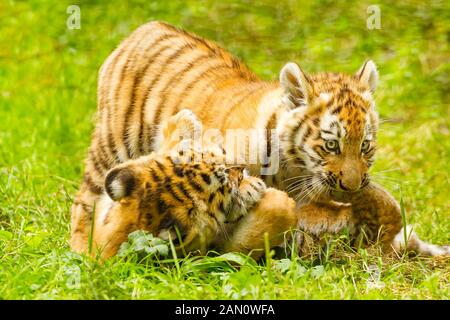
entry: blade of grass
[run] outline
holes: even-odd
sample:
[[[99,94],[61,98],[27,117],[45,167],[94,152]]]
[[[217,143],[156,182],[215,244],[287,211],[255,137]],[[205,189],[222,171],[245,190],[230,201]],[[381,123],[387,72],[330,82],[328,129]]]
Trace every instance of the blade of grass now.
[[[93,241],[93,237],[95,221],[95,211],[96,203],[94,202],[92,213],[92,218],[90,231],[88,237],[88,251],[90,255],[92,252]]]
[[[406,253],[407,252],[408,242],[407,227],[406,229],[407,224],[406,211],[404,206],[402,189],[400,187],[400,206],[402,219],[403,229],[403,234],[405,247],[404,248],[404,253]]]

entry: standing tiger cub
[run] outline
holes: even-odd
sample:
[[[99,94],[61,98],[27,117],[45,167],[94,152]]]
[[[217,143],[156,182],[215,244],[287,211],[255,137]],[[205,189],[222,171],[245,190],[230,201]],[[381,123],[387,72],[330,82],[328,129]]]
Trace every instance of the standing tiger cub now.
[[[140,27],[121,43],[105,61],[99,72],[97,123],[87,158],[84,178],[72,209],[72,228],[71,245],[74,250],[84,251],[88,232],[86,228],[92,221],[91,210],[104,194],[105,177],[111,169],[129,161],[165,149],[161,124],[184,108],[190,109],[199,119],[204,129],[215,129],[224,136],[231,130],[256,131],[265,133],[259,141],[265,146],[267,157],[257,157],[256,162],[247,161],[259,152],[251,143],[252,133],[239,139],[250,147],[237,152],[236,158],[247,159],[246,165],[252,175],[261,177],[266,185],[286,191],[303,210],[300,215],[299,227],[314,232],[322,230],[337,232],[342,228],[342,219],[336,219],[336,212],[347,206],[358,225],[369,225],[373,229],[382,228],[384,244],[402,246],[396,239],[404,232],[399,207],[388,193],[371,183],[368,171],[374,160],[378,121],[373,95],[378,81],[378,72],[372,60],[365,62],[355,74],[327,73],[308,75],[296,63],[288,63],[281,70],[278,81],[262,81],[242,63],[216,44],[162,22],[151,22]],[[444,251],[424,250],[425,246],[415,245],[416,234],[411,233],[407,246],[423,253],[440,254]],[[383,213],[379,211],[379,204],[387,202],[391,203]],[[358,214],[359,201],[364,202],[364,214]],[[263,221],[270,222],[266,217],[254,220],[248,215],[246,221]],[[241,236],[251,231],[248,227],[238,230]],[[265,231],[263,226],[258,225],[252,234]],[[227,155],[235,152],[225,143]],[[353,198],[353,194],[365,195]]]

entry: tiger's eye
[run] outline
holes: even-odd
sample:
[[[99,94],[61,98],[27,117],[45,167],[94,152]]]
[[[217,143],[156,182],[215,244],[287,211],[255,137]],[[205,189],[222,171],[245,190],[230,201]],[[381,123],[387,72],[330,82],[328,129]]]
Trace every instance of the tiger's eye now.
[[[362,143],[361,147],[361,151],[365,153],[366,152],[369,150],[370,145],[370,141],[368,140],[364,140]]]
[[[339,144],[337,140],[329,140],[325,142],[325,148],[329,151],[331,152],[336,151],[339,149]]]

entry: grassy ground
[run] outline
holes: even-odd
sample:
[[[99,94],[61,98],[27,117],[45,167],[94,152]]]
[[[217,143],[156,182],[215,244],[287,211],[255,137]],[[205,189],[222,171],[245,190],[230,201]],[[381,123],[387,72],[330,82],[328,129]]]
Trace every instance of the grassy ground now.
[[[354,72],[369,56],[378,63],[382,80],[376,97],[381,117],[392,120],[382,126],[379,139],[381,146],[373,172],[386,171],[375,175],[399,199],[402,192],[409,222],[416,224],[418,233],[426,240],[442,244],[450,241],[449,196],[450,131],[449,124],[449,70],[450,3],[446,1],[402,1],[403,5],[381,0],[381,30],[366,29],[367,1],[300,1],[240,1],[137,1],[21,1],[5,0],[0,3],[0,148],[0,299],[123,298],[209,298],[362,299],[415,299],[420,298],[449,299],[449,260],[417,258],[392,259],[371,251],[334,249],[335,254],[320,260],[273,260],[258,265],[234,255],[217,258],[190,259],[176,263],[136,263],[134,259],[122,260],[116,257],[103,265],[70,252],[68,245],[70,204],[82,176],[83,161],[89,142],[95,111],[96,73],[102,62],[118,43],[137,26],[149,20],[162,19],[217,41],[241,58],[263,78],[274,78],[287,60],[296,60],[309,72],[324,70]],[[68,30],[66,7],[74,2],[81,6],[81,30]]]

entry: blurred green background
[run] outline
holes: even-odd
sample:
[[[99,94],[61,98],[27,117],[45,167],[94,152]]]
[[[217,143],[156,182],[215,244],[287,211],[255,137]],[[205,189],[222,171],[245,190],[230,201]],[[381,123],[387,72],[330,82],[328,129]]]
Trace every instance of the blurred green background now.
[[[432,260],[409,260],[389,263],[380,256],[371,257],[382,268],[381,281],[390,284],[382,289],[367,289],[367,255],[357,255],[344,261],[347,272],[335,261],[319,264],[324,268],[317,278],[316,266],[304,261],[305,276],[281,274],[278,280],[268,284],[262,271],[255,267],[253,287],[241,279],[250,279],[245,270],[232,271],[225,280],[212,274],[195,273],[187,278],[164,268],[154,280],[148,280],[148,269],[115,261],[106,269],[86,259],[70,255],[67,245],[71,202],[82,176],[83,164],[93,127],[96,107],[96,77],[101,63],[123,38],[140,25],[151,20],[163,20],[217,42],[240,58],[264,79],[274,79],[285,62],[296,61],[308,72],[329,71],[354,73],[368,57],[376,61],[380,74],[380,83],[376,95],[377,106],[384,123],[381,127],[378,159],[373,170],[375,179],[386,186],[398,198],[403,197],[409,221],[416,225],[418,233],[426,240],[438,243],[449,243],[450,219],[449,185],[450,141],[449,137],[450,1],[377,1],[381,11],[381,29],[369,30],[366,25],[368,5],[375,4],[367,1],[152,1],[144,0],[122,1],[22,1],[2,0],[0,7],[0,298],[281,298],[449,298],[448,285],[449,263]],[[67,265],[79,266],[83,272],[81,289],[70,289],[63,278]],[[74,4],[81,8],[81,30],[68,30],[66,23],[68,6]],[[174,296],[173,289],[186,285],[186,290]]]

